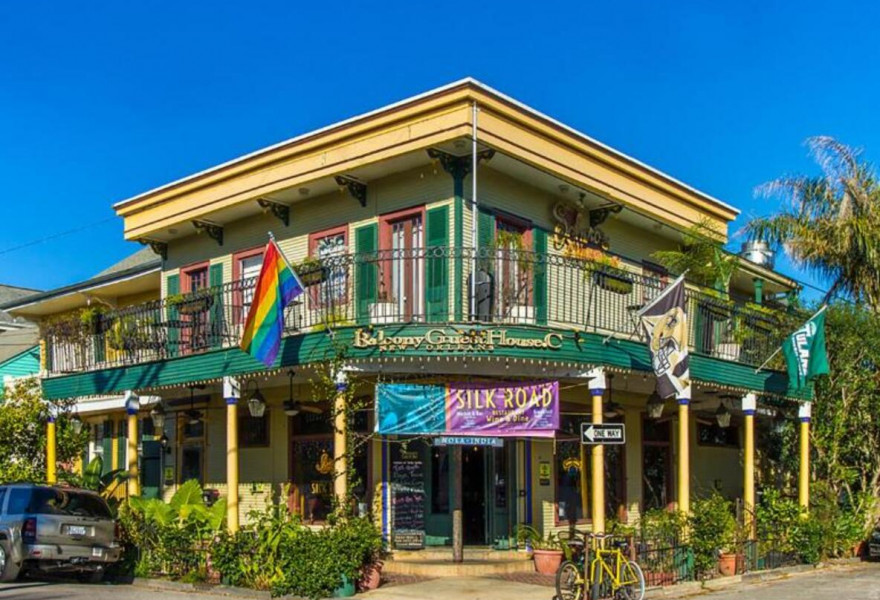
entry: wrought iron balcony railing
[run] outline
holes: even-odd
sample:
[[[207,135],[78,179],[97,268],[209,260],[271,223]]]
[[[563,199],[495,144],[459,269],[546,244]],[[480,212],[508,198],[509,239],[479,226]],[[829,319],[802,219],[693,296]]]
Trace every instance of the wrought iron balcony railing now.
[[[356,324],[455,323],[517,324],[583,331],[622,337],[636,337],[637,312],[666,286],[670,280],[637,272],[637,267],[615,268],[556,254],[512,250],[433,248],[342,255],[322,261],[320,268],[300,274],[307,291],[285,310],[285,336]],[[155,361],[238,345],[256,282],[252,278],[103,313],[91,313],[44,326],[49,372],[60,374]],[[780,312],[735,301],[715,291],[688,287],[687,298],[692,351],[757,366],[776,348],[783,335]]]

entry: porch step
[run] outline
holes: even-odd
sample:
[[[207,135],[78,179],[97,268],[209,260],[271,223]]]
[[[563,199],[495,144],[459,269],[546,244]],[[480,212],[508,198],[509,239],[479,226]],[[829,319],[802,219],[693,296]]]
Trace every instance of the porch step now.
[[[431,577],[462,576],[484,576],[534,572],[534,565],[528,553],[516,551],[499,551],[488,549],[466,549],[464,555],[464,563],[452,563],[452,548],[437,549],[430,549],[415,551],[395,551],[391,560],[386,561],[383,570],[390,573]]]

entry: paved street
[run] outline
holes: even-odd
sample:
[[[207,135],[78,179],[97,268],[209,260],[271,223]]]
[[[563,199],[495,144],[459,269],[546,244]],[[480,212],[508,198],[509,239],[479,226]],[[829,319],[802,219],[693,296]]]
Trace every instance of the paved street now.
[[[825,571],[791,576],[787,579],[775,582],[747,585],[691,597],[717,600],[880,600],[880,563],[838,568]],[[409,585],[397,585],[362,596],[371,600],[420,600],[426,598],[434,600],[552,600],[552,588],[500,580],[467,577],[438,579]],[[72,600],[151,600],[159,596],[164,600],[217,600],[220,596],[209,594],[161,591],[129,586],[95,585],[81,585],[70,583],[26,582],[0,585],[0,599],[43,600],[67,599]]]

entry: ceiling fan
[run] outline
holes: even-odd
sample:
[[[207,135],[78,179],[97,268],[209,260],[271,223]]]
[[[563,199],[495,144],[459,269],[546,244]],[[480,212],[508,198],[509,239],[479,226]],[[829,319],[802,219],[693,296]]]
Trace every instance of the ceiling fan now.
[[[291,416],[295,416],[301,412],[306,412],[314,414],[321,414],[323,411],[320,407],[313,403],[305,403],[295,400],[293,396],[293,379],[296,372],[292,369],[288,371],[289,381],[289,398],[283,402],[283,408],[286,415]]]
[[[190,386],[191,396],[191,405],[188,410],[184,411],[184,415],[187,419],[188,424],[192,425],[196,425],[202,421],[203,417],[203,412],[195,409],[194,404],[194,391],[196,388],[201,389],[205,386]]]

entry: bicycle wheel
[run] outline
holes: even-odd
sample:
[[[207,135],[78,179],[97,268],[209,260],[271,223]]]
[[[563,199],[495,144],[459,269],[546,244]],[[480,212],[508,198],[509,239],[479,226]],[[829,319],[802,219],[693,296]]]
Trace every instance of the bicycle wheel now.
[[[618,590],[620,597],[624,600],[643,600],[645,595],[645,580],[643,572],[639,565],[633,561],[626,561],[623,568],[622,579],[628,582]]]
[[[556,572],[556,598],[559,600],[584,600],[584,584],[580,577],[579,568],[574,562],[567,560],[562,562]]]
[[[592,572],[590,578],[591,585],[590,592],[590,600],[599,600],[611,597],[612,593],[612,587],[610,579],[605,571],[604,564],[601,559],[595,559],[592,565]]]

